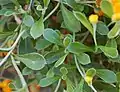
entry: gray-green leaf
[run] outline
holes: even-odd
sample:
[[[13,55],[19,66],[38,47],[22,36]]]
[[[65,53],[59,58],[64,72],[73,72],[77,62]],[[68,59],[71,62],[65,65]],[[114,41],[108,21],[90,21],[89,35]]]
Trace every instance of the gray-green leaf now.
[[[23,18],[23,22],[26,26],[30,27],[34,24],[34,20],[32,16],[28,15],[25,15],[24,20]]]
[[[116,37],[116,35],[117,37],[120,32],[120,23],[118,21],[114,26],[109,32],[108,34],[108,38],[110,38],[111,39]]]
[[[43,68],[45,66],[46,62],[45,58],[41,55],[37,53],[28,53],[30,54],[19,55],[21,56],[16,56],[16,59],[22,62],[23,63],[29,68],[33,70],[39,70]]]
[[[61,8],[62,14],[64,21],[64,23],[67,29],[72,32],[77,32],[81,30],[81,27],[80,23],[75,17],[72,12],[67,9],[63,4],[61,4]]]
[[[79,62],[81,64],[85,65],[91,63],[91,61],[89,55],[84,53],[81,53],[76,55]]]
[[[85,15],[84,14],[80,12],[75,11],[73,12],[75,17],[90,31],[91,34],[93,34],[93,30],[92,26]],[[76,23],[75,22],[75,24],[76,24]]]
[[[109,0],[102,0],[100,6],[100,7],[105,14],[111,18],[113,14],[113,9],[112,5]]]
[[[106,82],[109,83],[115,83],[117,80],[116,74],[112,71],[105,69],[98,69],[97,72],[97,76],[98,76]]]
[[[41,79],[39,83],[40,86],[42,87],[46,87],[52,84],[58,80],[60,78],[58,77],[48,77]]]
[[[65,59],[68,54],[67,54],[63,56],[55,63],[55,67],[57,67],[61,65],[65,60]]]
[[[62,43],[60,37],[60,36],[55,30],[48,28],[46,29],[45,30],[43,35],[45,39],[52,43],[59,44],[60,45]]]
[[[93,50],[89,47],[81,43],[77,42],[72,42],[67,48],[69,52],[77,54],[84,52],[92,52]]]
[[[113,58],[116,58],[118,56],[118,52],[117,48],[104,46],[98,46],[106,56]]]
[[[32,25],[30,32],[31,36],[35,39],[36,39],[42,35],[44,31],[44,29],[43,18],[41,17],[37,22]]]

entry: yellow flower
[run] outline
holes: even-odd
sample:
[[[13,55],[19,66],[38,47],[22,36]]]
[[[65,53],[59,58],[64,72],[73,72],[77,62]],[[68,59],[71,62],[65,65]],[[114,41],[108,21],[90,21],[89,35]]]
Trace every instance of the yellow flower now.
[[[86,75],[85,80],[88,84],[92,84],[93,77],[87,76]]]
[[[10,84],[11,80],[6,80],[8,79],[4,80],[3,82],[0,82],[0,87],[2,90],[2,92],[12,92],[12,90],[9,86],[9,82]]]
[[[98,21],[98,15],[94,14],[93,14],[89,16],[89,21],[94,24],[96,24]]]

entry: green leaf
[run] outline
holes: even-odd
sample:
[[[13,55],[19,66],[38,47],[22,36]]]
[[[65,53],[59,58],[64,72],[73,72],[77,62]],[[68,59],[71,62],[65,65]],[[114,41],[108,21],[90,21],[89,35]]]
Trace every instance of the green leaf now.
[[[77,54],[84,52],[93,52],[93,50],[89,47],[81,43],[77,42],[72,42],[67,48],[69,52]]]
[[[102,92],[118,92],[118,88],[115,86],[114,86],[111,84],[106,83],[100,80],[96,80],[98,81],[94,81],[95,88],[98,90],[105,90]]]
[[[28,15],[25,15],[24,20],[23,18],[23,22],[26,26],[30,27],[34,24],[34,20],[32,16]]]
[[[98,48],[100,48],[105,55],[112,58],[116,58],[118,56],[118,52],[117,48],[111,47],[102,46],[98,46]]]
[[[65,60],[65,59],[68,54],[67,54],[63,56],[55,63],[55,67],[59,67]]]
[[[67,78],[66,80],[67,86],[67,92],[73,92],[74,90],[74,86],[72,82],[70,82],[72,81]]]
[[[6,9],[4,8],[0,10],[0,15],[4,15],[6,11],[9,11],[9,9]]]
[[[3,39],[8,37],[9,36],[13,34],[13,32],[0,32],[0,39]]]
[[[19,0],[9,0],[13,2],[11,3],[13,3],[18,7],[20,7],[20,5],[18,1]]]
[[[44,67],[46,63],[46,62],[45,58],[41,55],[37,53],[30,53],[28,54],[21,55],[19,56],[15,56],[17,57],[15,58],[23,63],[29,68],[33,70],[41,70],[43,67],[44,69]]]
[[[106,24],[101,21],[100,20],[97,24],[97,32],[101,35],[107,35],[109,31],[108,27],[105,25]]]
[[[56,52],[50,52],[45,55],[45,57],[47,64],[51,64],[58,60],[58,59],[64,55],[64,50],[63,49],[59,49],[61,50],[57,50]]]
[[[18,48],[19,54],[23,54],[35,52],[36,51],[33,46],[32,39],[31,40],[28,36],[26,39],[21,39],[19,45],[19,50]]]
[[[54,74],[55,76],[53,69],[54,71],[54,68],[50,68],[46,75],[48,77],[54,77]]]
[[[48,6],[50,2],[50,0],[43,0],[44,4],[44,7],[48,7]]]
[[[58,80],[59,80],[59,77],[48,77],[41,79],[39,83],[40,86],[42,87],[46,87],[52,84]]]
[[[79,84],[78,84],[74,91],[75,92],[83,92],[84,80],[82,78]]]
[[[96,75],[96,70],[93,68],[91,68],[87,70],[86,75],[86,76],[93,77]]]
[[[72,32],[77,32],[81,30],[81,26],[80,23],[75,17],[72,12],[67,9],[62,3],[61,5],[61,9],[64,22],[65,25],[68,30]]]
[[[115,39],[109,39],[106,44],[105,46],[108,47],[112,47],[117,49],[117,43]]]
[[[64,38],[63,43],[66,48],[72,41],[72,39],[71,35],[68,35]]]
[[[44,39],[38,39],[36,42],[35,48],[38,50],[41,50],[46,48],[50,46],[52,44],[50,42]]]
[[[120,72],[117,72],[116,74],[117,78],[117,82],[119,82],[120,84]]]
[[[97,72],[97,76],[98,76],[102,79],[107,83],[115,83],[117,80],[116,74],[112,71],[105,69],[98,69]]]
[[[120,63],[120,55],[119,55],[115,58],[109,58],[109,60],[107,61],[113,62]]]
[[[91,61],[89,55],[84,53],[81,53],[76,55],[78,60],[80,64],[85,65],[91,63]]]
[[[73,12],[75,17],[90,31],[91,34],[93,34],[93,30],[92,26],[85,15],[84,14],[80,12],[75,11]],[[75,21],[74,23],[76,24]]]
[[[114,26],[109,32],[108,35],[107,35],[109,39],[115,38],[117,35],[118,37],[118,35],[120,32],[120,23],[117,22]]]
[[[64,75],[68,74],[68,71],[66,67],[61,67],[60,70],[60,72]]]
[[[113,14],[113,9],[112,5],[109,0],[102,0],[100,4],[100,7],[105,14],[109,17],[111,18]]]
[[[33,24],[30,30],[30,33],[33,38],[36,39],[42,35],[44,31],[44,29],[43,18],[41,17],[37,22]]]
[[[43,35],[45,39],[52,43],[59,44],[60,46],[61,42],[60,35],[55,31],[52,29],[49,28],[45,29],[45,30]]]
[[[10,16],[14,14],[15,12],[13,10],[9,10],[5,12],[4,16]]]
[[[29,69],[31,68],[26,67],[22,70],[22,74],[25,75],[29,75],[33,73],[33,70]]]
[[[13,2],[10,1],[12,0],[0,0],[0,5],[5,5]]]

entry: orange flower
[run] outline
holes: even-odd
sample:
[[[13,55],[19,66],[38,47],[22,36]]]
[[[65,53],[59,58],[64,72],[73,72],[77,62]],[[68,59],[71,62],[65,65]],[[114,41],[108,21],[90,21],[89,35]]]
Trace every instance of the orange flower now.
[[[12,92],[11,88],[8,86],[5,87],[1,90],[4,92]]]
[[[9,83],[12,81],[7,79],[2,82],[0,82],[0,88],[1,88],[3,92],[12,92],[12,90],[9,86]]]
[[[113,13],[112,19],[113,21],[117,21],[120,20],[120,0],[110,0],[111,4],[112,2],[113,9],[114,15]]]
[[[114,13],[120,13],[120,3],[117,3],[113,5],[113,9]]]
[[[110,1],[113,5],[120,2],[118,1],[120,0],[110,0]]]

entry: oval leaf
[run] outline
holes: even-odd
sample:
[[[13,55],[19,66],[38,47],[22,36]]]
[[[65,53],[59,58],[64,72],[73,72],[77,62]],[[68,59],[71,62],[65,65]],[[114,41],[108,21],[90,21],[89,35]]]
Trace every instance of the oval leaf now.
[[[52,84],[58,80],[60,78],[58,77],[48,77],[41,79],[39,83],[40,86],[42,87],[46,87]]]
[[[39,20],[35,23],[32,25],[30,32],[31,36],[35,39],[36,39],[42,35],[44,31],[44,26],[42,17],[41,16],[40,20]]]
[[[100,6],[100,7],[105,14],[109,17],[111,18],[113,14],[113,9],[112,5],[109,0],[102,0]]]
[[[81,64],[85,65],[91,63],[91,61],[89,55],[88,55],[84,53],[81,53],[76,55],[79,62]]]
[[[52,44],[48,41],[44,39],[38,39],[36,42],[35,48],[38,50],[41,50],[46,48]]]
[[[61,8],[62,14],[64,21],[64,23],[67,29],[72,32],[77,32],[81,30],[80,22],[76,19],[72,12],[67,9],[63,4],[61,4]]]
[[[72,42],[67,48],[69,52],[73,53],[78,54],[82,52],[92,52],[93,50],[89,47],[81,43],[77,42]]]
[[[105,69],[101,69],[97,70],[97,75],[106,82],[109,83],[115,83],[117,80],[116,74],[112,71]]]
[[[52,29],[49,28],[45,29],[45,30],[43,35],[45,39],[52,43],[58,44],[62,44],[61,43],[60,35],[55,31]]]
[[[64,55],[64,50],[62,49],[60,50],[55,51],[57,52],[50,52],[45,55],[45,57],[47,64],[51,64],[58,60],[58,59]]]
[[[46,62],[45,58],[41,55],[37,53],[28,53],[30,54],[19,55],[21,56],[16,56],[16,59],[22,62],[23,63],[29,68],[33,70],[39,70],[43,68],[45,66]]]
[[[108,38],[110,38],[111,39],[116,37],[116,35],[117,37],[120,32],[120,24],[116,23],[114,27],[112,28],[108,34]]]
[[[92,26],[84,14],[80,12],[75,11],[73,12],[76,18],[89,30],[91,34],[93,34],[93,30]],[[75,22],[75,24],[76,24],[76,23]]]
[[[106,24],[101,21],[100,20],[97,24],[97,29],[96,29],[99,34],[102,35],[107,35],[109,31],[108,27],[105,25]]]
[[[61,65],[65,60],[65,59],[68,54],[67,54],[63,56],[55,63],[55,67],[57,67]]]
[[[33,72],[30,68],[26,67],[22,70],[22,74],[25,75],[29,75],[33,73]]]
[[[44,7],[47,7],[49,5],[50,1],[51,0],[43,0],[44,3]]]
[[[32,16],[28,15],[25,15],[24,20],[23,18],[23,22],[26,26],[30,27],[34,24],[34,20]]]
[[[100,46],[99,47],[103,52],[106,56],[113,58],[116,58],[118,56],[118,52],[117,48],[112,47]]]

